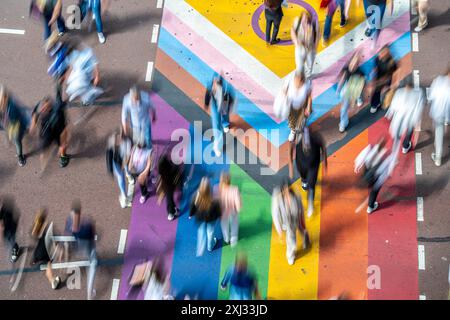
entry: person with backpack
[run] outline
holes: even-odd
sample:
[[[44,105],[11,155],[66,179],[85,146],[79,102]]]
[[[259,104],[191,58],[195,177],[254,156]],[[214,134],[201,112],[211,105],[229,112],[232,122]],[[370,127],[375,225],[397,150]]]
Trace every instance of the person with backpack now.
[[[304,250],[310,245],[309,235],[307,231],[305,223],[303,206],[300,198],[292,191],[287,182],[283,182],[281,186],[274,189],[272,196],[272,218],[275,229],[280,237],[280,239],[284,230],[286,233],[286,243],[287,247],[286,252],[286,257],[289,265],[293,265],[295,261],[297,253],[297,230],[302,235],[303,239],[302,245]]]
[[[221,173],[219,185],[218,196],[221,207],[222,214],[221,221],[221,225],[223,237],[224,242],[231,245],[231,247],[235,247],[238,241],[239,225],[239,213],[241,209],[241,198],[239,190],[237,186],[231,185],[231,178],[229,174],[225,172]]]
[[[215,74],[211,83],[208,87],[205,96],[205,106],[207,110],[211,107],[211,118],[214,137],[214,142],[213,149],[216,156],[220,158],[223,146],[223,135],[222,130],[225,134],[229,132],[230,120],[229,121],[230,115],[236,103],[236,100],[234,92],[230,86],[225,84],[225,81],[222,74]]]
[[[0,198],[0,229],[2,232],[3,239],[5,244],[7,245],[10,252],[10,261],[13,263],[17,261],[20,252],[20,248],[16,241],[16,235],[18,223],[17,211],[14,204],[14,200],[10,197],[6,197]]]
[[[214,235],[216,225],[221,216],[221,210],[219,201],[213,199],[210,181],[207,177],[202,177],[198,190],[191,204],[189,217],[195,216],[196,220],[198,224],[196,256],[198,257],[203,255],[206,248],[209,252],[213,251],[217,243],[217,239]]]
[[[103,44],[107,41],[106,40],[103,30],[102,13],[102,0],[79,0],[79,5],[81,13],[81,21],[83,21],[86,16],[90,13],[92,14],[92,19],[95,20],[98,38],[100,43]]]
[[[182,183],[183,168],[179,165],[175,165],[171,159],[169,153],[165,153],[160,157],[158,164],[158,169],[159,177],[157,181],[157,188],[158,202],[160,203],[166,197],[168,220],[171,221],[179,216],[179,210],[175,203],[174,196],[176,189],[181,187]]]
[[[41,156],[41,165],[43,170],[45,166],[45,154],[54,142],[58,145],[60,158],[60,167],[63,168],[67,166],[70,159],[66,152],[68,146],[69,136],[69,132],[66,114],[66,104],[61,97],[61,89],[58,85],[56,99],[55,101],[49,97],[45,97],[41,102],[37,104],[32,113],[32,121],[30,129],[30,133],[39,130],[39,132]]]
[[[120,206],[123,208],[131,207],[132,199],[127,197],[126,180],[126,175],[128,170],[127,165],[130,157],[132,145],[131,139],[130,139],[124,135],[122,130],[119,130],[111,135],[108,140],[108,144],[106,154],[106,160],[108,172],[114,177],[115,177],[120,191],[119,200]]]
[[[30,8],[30,15],[33,14],[40,16],[43,21],[44,25],[44,40],[48,39],[51,33],[52,26],[56,23],[60,35],[66,32],[65,22],[62,16],[62,0],[32,0]]]
[[[4,85],[0,85],[0,129],[3,129],[7,132],[8,140],[13,142],[16,148],[16,153],[18,160],[18,166],[23,167],[26,163],[26,159],[23,153],[23,147],[22,142],[25,135],[28,131],[30,126],[30,116],[27,109],[19,104],[15,98],[14,99]]]

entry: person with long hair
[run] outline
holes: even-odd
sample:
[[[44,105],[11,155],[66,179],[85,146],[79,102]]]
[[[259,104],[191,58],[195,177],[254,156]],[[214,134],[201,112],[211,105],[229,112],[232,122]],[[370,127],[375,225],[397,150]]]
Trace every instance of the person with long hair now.
[[[231,178],[229,174],[225,172],[221,174],[218,193],[218,197],[221,205],[221,209],[222,213],[221,222],[222,233],[224,238],[224,243],[230,243],[232,247],[237,246],[239,227],[239,213],[241,209],[241,198],[239,190],[237,186],[231,185]]]
[[[163,154],[158,163],[158,169],[159,177],[157,181],[157,188],[158,202],[161,202],[163,198],[166,198],[168,219],[170,221],[174,219],[179,215],[179,210],[175,203],[174,194],[177,188],[181,187],[182,183],[183,168],[179,165],[175,165],[175,163],[171,160],[170,155],[166,153],[167,154]]]
[[[207,177],[203,177],[197,192],[191,204],[190,211],[190,217],[195,216],[198,225],[197,240],[197,248],[196,253],[197,257],[203,255],[206,248],[210,252],[212,252],[217,243],[217,239],[214,234],[216,225],[221,215],[220,203],[213,199],[212,190],[210,181]]]

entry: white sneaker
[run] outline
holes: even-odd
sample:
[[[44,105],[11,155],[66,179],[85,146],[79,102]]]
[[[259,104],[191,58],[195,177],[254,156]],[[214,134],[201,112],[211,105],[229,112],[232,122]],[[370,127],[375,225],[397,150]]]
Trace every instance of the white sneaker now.
[[[214,148],[214,152],[216,156],[216,157],[220,157],[221,156],[221,152],[218,148]]]
[[[146,202],[147,198],[143,196],[141,196],[139,202],[141,203],[139,204],[144,204]]]
[[[413,30],[416,32],[420,32],[429,25],[428,24],[427,22],[424,26],[418,26]]]
[[[306,191],[308,187],[308,183],[306,182],[302,182],[302,186],[303,190],[305,190]]]
[[[168,220],[170,221],[174,220],[175,216],[174,214],[170,213],[168,215]]]
[[[374,212],[376,209],[377,211],[377,209],[379,205],[377,201],[376,203],[375,201],[374,206],[373,208],[369,207],[367,209],[367,213],[370,214]]]
[[[106,42],[106,39],[103,33],[98,33],[98,38],[100,43],[103,44]]]
[[[314,204],[310,203],[308,205],[307,217],[310,218],[312,215],[314,211],[313,205]]]
[[[228,133],[229,131],[229,127],[224,127],[223,129],[224,133]]]
[[[339,125],[339,132],[341,133],[345,132],[346,128],[343,126]]]
[[[440,165],[441,167],[441,159],[437,159],[436,155],[437,154],[433,153],[431,155],[432,160],[434,161],[435,165],[439,167]]]
[[[406,148],[402,147],[402,152],[403,154],[407,154],[411,148],[412,147],[412,143],[410,141],[408,148]]]
[[[360,107],[362,106],[364,102],[363,103],[363,99],[359,98],[357,100],[357,106]]]
[[[61,282],[61,280],[59,276],[58,276],[54,278],[51,285],[53,290],[56,290]]]
[[[377,112],[378,108],[372,107],[370,109],[370,113],[374,114],[375,113]]]
[[[294,258],[288,258],[288,263],[289,265],[293,265],[295,260]]]
[[[122,209],[125,209],[127,206],[127,201],[126,196],[120,195],[119,196],[119,202]]]

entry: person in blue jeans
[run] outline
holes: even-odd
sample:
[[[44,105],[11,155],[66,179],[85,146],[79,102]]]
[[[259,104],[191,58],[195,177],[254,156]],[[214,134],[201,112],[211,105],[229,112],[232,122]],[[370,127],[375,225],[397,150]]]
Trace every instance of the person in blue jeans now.
[[[36,0],[32,2],[31,9],[37,9],[37,11],[42,18],[44,25],[44,40],[48,39],[51,34],[51,27],[56,23],[60,35],[62,35],[66,30],[65,26],[65,22],[62,16],[62,0]]]
[[[375,38],[377,39],[381,30],[382,26],[383,18],[385,13],[386,7],[388,2],[390,2],[390,6],[391,14],[393,11],[393,0],[364,0],[364,7],[367,20],[367,28],[365,34],[368,38],[375,34]],[[379,15],[379,19],[377,16],[374,15]]]
[[[256,299],[260,299],[260,296],[256,279],[253,275],[248,269],[248,265],[247,258],[241,254],[236,259],[235,265],[231,267],[227,270],[223,279],[221,283],[221,289],[225,290],[229,283],[230,285],[230,291],[229,300],[253,300],[253,296]]]
[[[79,3],[80,8],[81,12],[81,20],[85,20],[84,19],[89,12],[91,12],[93,16],[91,17],[95,20],[98,36],[99,42],[102,44],[106,42],[106,40],[105,36],[103,32],[103,25],[101,13],[101,0],[80,0]]]
[[[194,215],[198,224],[197,235],[197,245],[196,256],[198,257],[203,255],[206,248],[209,252],[213,251],[217,243],[217,239],[214,235],[216,226],[221,216],[220,202],[213,199],[210,181],[207,177],[202,177],[199,188],[191,205],[189,219]]]
[[[345,26],[347,22],[346,20],[345,13],[345,0],[328,0],[330,1],[325,1],[324,4],[326,4],[327,12],[324,28],[323,39],[323,46],[327,46],[331,33],[331,28],[333,17],[338,7],[340,8],[340,12],[341,18],[340,26],[341,28]]]
[[[226,85],[222,75],[215,74],[211,84],[206,91],[205,102],[206,109],[211,108],[211,118],[214,135],[214,152],[217,157],[221,157],[221,152],[223,145],[223,136],[222,131],[228,134],[230,125],[229,116],[235,104],[235,95],[233,90],[230,86]]]

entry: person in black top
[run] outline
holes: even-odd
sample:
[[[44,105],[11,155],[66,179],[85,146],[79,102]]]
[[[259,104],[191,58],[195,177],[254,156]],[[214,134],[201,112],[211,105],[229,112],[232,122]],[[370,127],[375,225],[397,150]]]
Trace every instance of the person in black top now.
[[[11,255],[10,259],[12,263],[16,262],[18,258],[20,249],[16,241],[16,234],[18,223],[18,219],[16,216],[16,211],[13,199],[9,197],[5,197],[2,199],[0,199],[0,230],[2,230],[4,242],[9,245]]]
[[[382,27],[383,18],[385,13],[386,7],[388,2],[390,2],[390,10],[392,15],[393,9],[393,0],[364,0],[364,7],[368,26],[365,32],[366,37],[371,37],[376,32],[375,38],[378,38],[380,32]]]
[[[33,133],[39,126],[40,149],[44,152],[41,155],[41,165],[44,166],[44,153],[50,148],[53,143],[55,143],[59,146],[60,160],[60,167],[66,167],[69,162],[69,158],[66,152],[69,132],[68,132],[65,108],[66,104],[61,97],[61,86],[57,85],[57,94],[55,102],[49,97],[44,98],[34,109],[32,115],[32,122],[30,130]]]
[[[313,208],[315,194],[315,190],[320,164],[323,157],[325,171],[327,167],[327,154],[325,142],[319,133],[313,132],[307,129],[299,142],[296,146],[295,162],[302,181],[302,187],[304,190],[308,190],[308,210],[307,214],[309,218],[313,214],[314,206]]]
[[[264,0],[265,9],[266,29],[266,42],[271,45],[279,43],[281,40],[277,37],[279,29],[283,15],[283,12],[281,7],[283,0]],[[273,29],[272,38],[271,36],[272,23],[274,27]]]
[[[182,173],[183,173],[181,166],[176,165],[172,162],[168,153],[165,153],[160,159],[158,165],[159,179],[157,183],[157,187],[158,201],[160,202],[166,196],[167,206],[168,220],[172,220],[179,215],[179,210],[176,206],[174,199],[174,192],[181,184]]]
[[[371,99],[371,107],[370,112],[375,114],[381,106],[382,102],[382,94],[388,91],[391,87],[394,74],[397,70],[398,66],[391,54],[389,47],[386,44],[380,51],[375,61],[374,80],[374,92]]]

